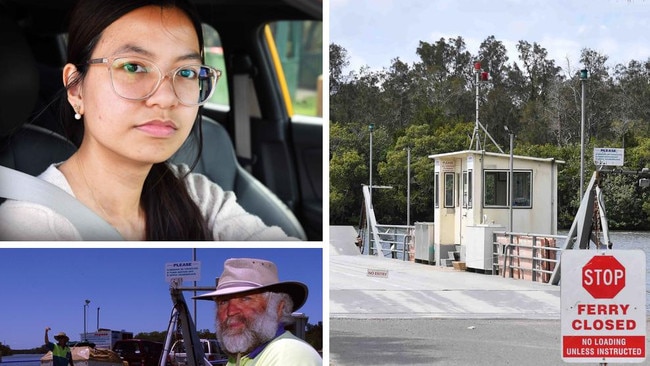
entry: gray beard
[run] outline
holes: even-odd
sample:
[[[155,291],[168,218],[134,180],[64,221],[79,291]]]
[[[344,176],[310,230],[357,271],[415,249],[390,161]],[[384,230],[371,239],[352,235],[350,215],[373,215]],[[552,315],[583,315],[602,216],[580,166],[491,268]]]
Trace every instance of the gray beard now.
[[[251,321],[247,321],[236,316],[236,320],[245,321],[246,327],[240,334],[227,329],[226,325],[216,320],[216,333],[221,346],[230,354],[245,353],[252,351],[255,347],[273,339],[277,331],[279,323],[277,313],[273,306],[267,306],[267,310]],[[227,318],[224,323],[228,322]]]

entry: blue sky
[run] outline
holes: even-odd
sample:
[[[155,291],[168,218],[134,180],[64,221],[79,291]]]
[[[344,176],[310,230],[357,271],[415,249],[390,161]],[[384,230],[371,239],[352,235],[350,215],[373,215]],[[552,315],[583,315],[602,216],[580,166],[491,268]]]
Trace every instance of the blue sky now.
[[[573,70],[580,69],[579,56],[582,48],[591,48],[609,56],[609,66],[627,62],[632,59],[644,61],[650,57],[650,0],[502,0],[498,1],[478,0],[330,0],[330,43],[336,43],[348,51],[350,66],[347,71],[357,71],[364,65],[376,71],[389,67],[393,59],[397,58],[410,64],[418,60],[416,50],[420,41],[435,43],[438,39],[462,36],[466,43],[467,50],[476,55],[481,42],[491,35],[503,43],[509,51],[509,62],[518,61],[515,46],[519,40],[538,43],[548,51],[548,56],[566,71],[569,64]]]
[[[45,326],[51,326],[51,335],[64,331],[74,340],[78,340],[84,328],[84,305],[86,298],[91,301],[87,309],[87,330],[94,331],[97,327],[97,308],[99,307],[99,327],[134,332],[166,331],[172,308],[169,286],[165,279],[165,264],[192,260],[192,249],[9,249],[0,249],[0,341],[15,350],[41,346]],[[305,313],[312,324],[323,321],[322,248],[283,249],[249,248],[200,248],[196,250],[197,261],[201,261],[201,278],[197,286],[212,286],[222,271],[225,259],[233,257],[247,257],[269,259],[278,265],[280,280],[298,280],[308,285],[310,293],[307,302],[299,311]],[[197,301],[197,328],[214,330],[214,303],[210,301]],[[184,295],[192,310],[191,291]],[[191,286],[192,282],[185,282],[184,286]]]

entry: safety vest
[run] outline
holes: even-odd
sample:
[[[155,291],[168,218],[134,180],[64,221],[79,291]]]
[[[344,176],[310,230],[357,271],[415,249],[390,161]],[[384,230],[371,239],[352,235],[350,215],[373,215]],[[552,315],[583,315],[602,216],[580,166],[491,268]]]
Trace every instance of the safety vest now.
[[[67,366],[69,362],[68,355],[72,353],[69,346],[62,347],[58,344],[54,344],[54,346],[51,350],[53,355],[53,366]]]

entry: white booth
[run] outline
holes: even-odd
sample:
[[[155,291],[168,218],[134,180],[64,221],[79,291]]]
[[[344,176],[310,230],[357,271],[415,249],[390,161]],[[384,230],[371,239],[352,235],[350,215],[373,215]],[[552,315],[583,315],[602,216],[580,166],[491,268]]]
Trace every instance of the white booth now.
[[[492,271],[492,234],[496,231],[522,233],[534,233],[557,234],[557,179],[558,163],[564,162],[549,158],[536,158],[516,155],[512,157],[512,173],[510,155],[482,151],[466,150],[457,152],[429,155],[435,161],[434,190],[434,221],[433,240],[435,248],[450,246],[460,249],[460,253],[456,254],[469,270],[480,272]],[[444,264],[442,258],[436,265]]]

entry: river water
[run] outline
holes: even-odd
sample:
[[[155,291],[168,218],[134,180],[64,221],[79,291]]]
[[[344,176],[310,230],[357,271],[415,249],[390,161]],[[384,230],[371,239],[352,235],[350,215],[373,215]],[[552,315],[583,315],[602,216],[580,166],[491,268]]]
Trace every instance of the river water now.
[[[610,232],[610,240],[613,244],[613,249],[639,249],[644,251],[646,256],[646,311],[649,316],[650,314],[650,232],[627,232],[617,231],[615,232]]]
[[[40,366],[40,359],[44,354],[16,354],[18,355],[6,356],[2,356],[2,361],[0,364],[2,366]]]

